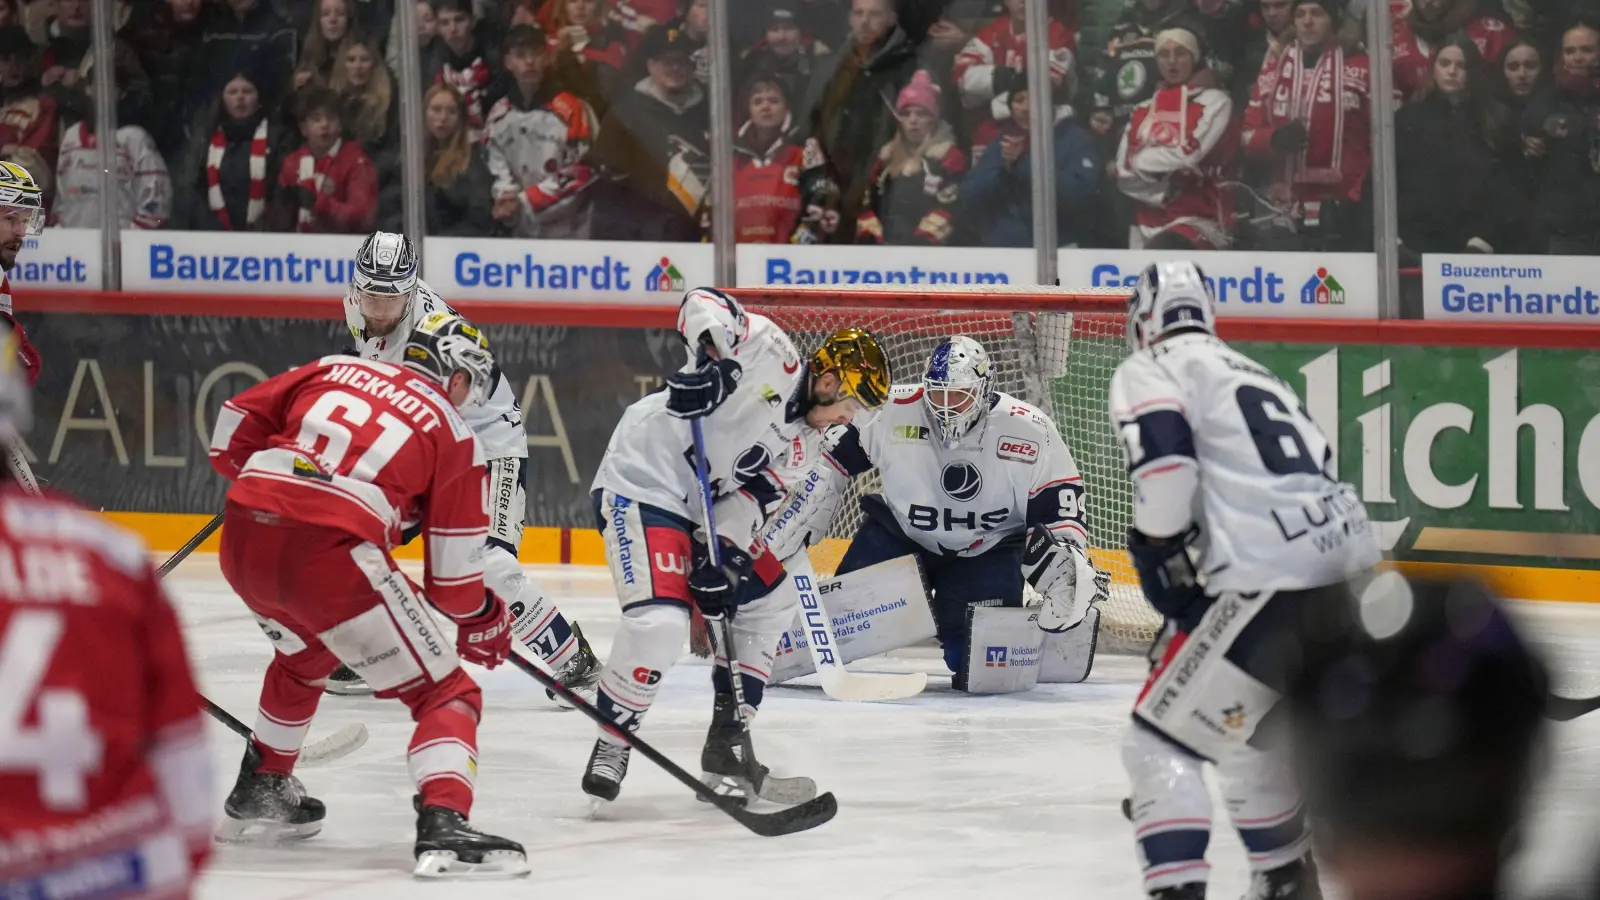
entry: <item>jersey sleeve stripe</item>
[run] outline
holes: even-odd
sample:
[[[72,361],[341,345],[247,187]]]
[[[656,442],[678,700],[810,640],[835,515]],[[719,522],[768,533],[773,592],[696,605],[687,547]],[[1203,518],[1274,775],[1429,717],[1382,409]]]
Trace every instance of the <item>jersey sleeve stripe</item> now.
[[[1082,479],[1080,475],[1056,479],[1030,491],[1030,497],[1036,496],[1042,492],[1056,486],[1067,483],[1081,483]]]
[[[1186,409],[1183,403],[1176,398],[1162,397],[1140,402],[1127,411],[1125,415],[1130,418],[1137,417],[1142,413],[1149,410],[1164,409],[1170,409],[1182,414],[1186,414]]]
[[[1193,433],[1187,420],[1180,412],[1169,409],[1156,409],[1140,414],[1131,425],[1136,430],[1139,446],[1137,455],[1129,462],[1129,473],[1136,473],[1147,467],[1176,457],[1192,461],[1196,459]]]
[[[1179,469],[1188,466],[1197,466],[1197,461],[1189,459],[1178,459],[1165,465],[1153,467],[1145,467],[1135,471],[1134,476],[1138,478],[1150,477]]]
[[[242,422],[245,416],[244,412],[230,402],[225,402],[217,414],[214,425],[209,455],[217,455],[226,452],[238,427]]]

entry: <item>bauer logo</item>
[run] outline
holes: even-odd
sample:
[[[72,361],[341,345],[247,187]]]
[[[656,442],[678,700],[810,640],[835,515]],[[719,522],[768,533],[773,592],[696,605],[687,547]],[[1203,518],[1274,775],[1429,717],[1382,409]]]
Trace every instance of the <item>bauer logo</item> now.
[[[1008,648],[1004,646],[988,646],[986,649],[985,667],[992,667],[1003,668],[1007,667]]]
[[[1029,464],[1035,463],[1039,454],[1038,445],[1034,442],[1014,437],[1002,436],[997,444],[997,456],[1002,459],[1014,460]]]

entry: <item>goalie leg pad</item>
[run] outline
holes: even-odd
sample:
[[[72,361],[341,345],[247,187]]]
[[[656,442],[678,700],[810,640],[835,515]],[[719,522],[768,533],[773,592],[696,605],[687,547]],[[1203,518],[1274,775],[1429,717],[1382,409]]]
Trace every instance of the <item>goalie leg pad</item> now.
[[[1142,692],[1133,712],[1136,719],[1200,756],[1216,762],[1246,748],[1257,725],[1278,701],[1278,693],[1241,665],[1245,651],[1261,637],[1263,629],[1252,629],[1252,624],[1270,608],[1275,595],[1268,593],[1224,593],[1213,601],[1193,630],[1175,636]]]
[[[789,575],[774,593],[783,597],[779,602],[789,618],[788,630],[779,636],[772,683],[781,683],[816,671],[808,644],[827,640],[821,617],[827,615],[837,644],[829,648],[819,643],[819,649],[828,651],[823,660],[840,664],[912,646],[936,635],[921,564],[916,556],[901,556],[830,578],[815,577],[804,555],[798,555],[787,562]]]
[[[968,618],[965,629],[968,643],[963,646],[953,685],[957,690],[978,694],[994,694],[1024,692],[1034,689],[1039,675],[1040,647],[1044,634],[1038,629],[1033,611],[1015,607],[976,604],[964,607]]]
[[[1039,683],[1079,683],[1085,680],[1091,671],[1095,656],[1102,613],[1098,607],[1090,607],[1081,622],[1060,633],[1045,632],[1042,639]]]
[[[1122,762],[1130,783],[1129,813],[1134,828],[1136,847],[1147,893],[1186,884],[1207,882],[1210,871],[1204,857],[1209,843],[1213,811],[1211,798],[1203,779],[1203,760],[1136,721],[1126,731],[1121,749]]]
[[[1231,819],[1247,851],[1250,869],[1254,872],[1265,872],[1287,865],[1301,858],[1310,850],[1311,836],[1306,824],[1303,800],[1295,786],[1286,754],[1278,751],[1266,752],[1252,750],[1224,759],[1218,766],[1218,777]]]
[[[974,604],[1007,607],[1022,607],[1024,578],[1021,569],[1022,544],[1019,540],[1002,542],[981,555],[972,557],[927,557],[928,577],[937,632],[947,666],[954,672],[959,671],[965,659],[969,642],[969,607]]]
[[[661,680],[679,657],[688,631],[689,614],[687,608],[674,605],[646,605],[624,610],[609,660],[598,686],[595,706],[608,717],[630,731],[637,729],[660,689]],[[602,740],[611,740],[603,734]]]

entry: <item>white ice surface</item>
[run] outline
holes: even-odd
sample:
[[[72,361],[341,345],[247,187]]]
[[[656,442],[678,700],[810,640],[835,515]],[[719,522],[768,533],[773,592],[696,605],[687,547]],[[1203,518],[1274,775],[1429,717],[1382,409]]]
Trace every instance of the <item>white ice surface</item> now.
[[[533,681],[509,666],[474,673],[486,693],[474,823],[525,843],[535,873],[527,880],[463,883],[416,882],[409,876],[413,819],[404,755],[412,723],[400,703],[325,696],[310,734],[313,741],[348,723],[366,723],[372,740],[345,760],[298,773],[330,810],[324,833],[307,843],[282,848],[220,847],[201,886],[201,897],[229,900],[372,897],[496,897],[697,898],[918,900],[996,896],[1068,900],[1142,897],[1129,827],[1117,809],[1126,789],[1116,749],[1145,666],[1136,658],[1101,655],[1089,681],[1006,697],[974,697],[950,692],[946,670],[931,650],[868,661],[870,671],[930,671],[929,690],[915,699],[889,704],[847,704],[829,700],[814,686],[773,688],[767,695],[756,732],[758,753],[778,774],[807,774],[839,798],[839,816],[812,832],[774,839],[756,837],[708,807],[637,754],[619,800],[595,820],[577,784],[596,730],[580,713],[557,711]],[[251,723],[269,646],[210,558],[196,556],[169,578],[206,694]],[[1600,714],[1554,728],[1553,775],[1542,792],[1522,883],[1530,887],[1571,884],[1600,832]],[[1528,604],[1519,608],[1552,663],[1559,691],[1587,696],[1600,691],[1600,609]],[[706,666],[688,657],[670,673],[641,734],[693,772],[709,716],[711,690]],[[530,569],[585,631],[603,661],[610,651],[618,611],[604,569],[536,567]],[[1212,898],[1239,897],[1248,881],[1237,836],[1220,826],[1211,842]],[[212,732],[219,771],[218,804],[237,771],[241,743],[218,725]]]

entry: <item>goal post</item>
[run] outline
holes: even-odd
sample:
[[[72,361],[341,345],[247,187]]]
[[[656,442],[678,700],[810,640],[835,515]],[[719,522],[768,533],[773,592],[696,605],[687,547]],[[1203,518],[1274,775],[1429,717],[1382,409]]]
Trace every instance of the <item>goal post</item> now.
[[[993,386],[1037,406],[1051,417],[1074,457],[1085,482],[1092,560],[1112,577],[1111,597],[1102,610],[1102,647],[1121,652],[1144,652],[1160,629],[1162,618],[1145,602],[1124,548],[1132,513],[1131,496],[1118,439],[1110,425],[1107,409],[1109,382],[1117,364],[1127,353],[1123,332],[1127,293],[1125,289],[1068,290],[1000,285],[880,287],[737,288],[728,291],[748,307],[772,319],[788,333],[802,353],[809,354],[833,331],[854,325],[873,332],[888,356],[895,385],[919,382],[927,359],[941,339],[961,333],[982,343],[990,356]],[[820,573],[832,573],[862,519],[859,496],[880,489],[876,471],[855,479],[828,530],[827,539],[812,549],[813,562]]]

